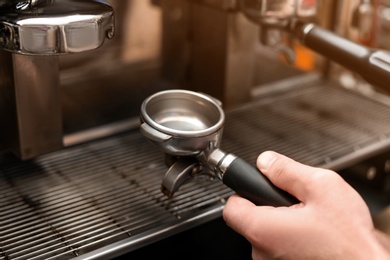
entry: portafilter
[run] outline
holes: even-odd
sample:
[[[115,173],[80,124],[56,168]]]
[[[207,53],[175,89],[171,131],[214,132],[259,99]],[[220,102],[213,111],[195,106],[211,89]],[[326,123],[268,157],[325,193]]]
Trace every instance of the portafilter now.
[[[162,181],[162,192],[170,197],[179,189],[181,185],[199,174],[205,174],[214,176],[221,180],[227,186],[243,197],[258,205],[283,206],[289,206],[298,202],[296,198],[275,186],[257,169],[242,159],[219,149],[221,141],[225,117],[221,102],[206,94],[184,90],[175,89],[158,92],[146,98],[142,104],[140,117],[141,121],[140,130],[145,137],[172,159],[168,169]]]

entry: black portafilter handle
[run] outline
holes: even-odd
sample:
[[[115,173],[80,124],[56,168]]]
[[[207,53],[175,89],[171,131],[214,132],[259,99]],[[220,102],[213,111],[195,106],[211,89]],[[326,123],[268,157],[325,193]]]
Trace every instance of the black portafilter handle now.
[[[212,152],[209,158],[209,165],[213,167],[217,171],[221,173],[221,178],[223,183],[234,191],[239,195],[249,200],[257,205],[278,206],[290,206],[300,202],[290,194],[280,189],[270,182],[271,181],[257,169],[246,161],[231,154],[226,154],[222,151],[218,149]]]
[[[382,50],[372,49],[349,40],[338,35],[330,31],[310,23],[298,23],[294,26],[292,26],[292,32],[298,36],[302,44],[319,54],[333,61],[358,74],[369,83],[376,87],[390,91],[390,52]]]

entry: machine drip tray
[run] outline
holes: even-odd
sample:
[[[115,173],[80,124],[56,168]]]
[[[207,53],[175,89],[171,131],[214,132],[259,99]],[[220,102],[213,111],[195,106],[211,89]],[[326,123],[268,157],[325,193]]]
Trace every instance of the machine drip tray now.
[[[115,257],[219,218],[226,200],[233,192],[219,181],[207,178],[195,179],[183,186],[173,199],[167,199],[160,191],[160,183],[165,172],[164,156],[143,138],[137,129],[126,133],[67,148],[26,162],[0,158],[0,259],[65,259],[74,258],[105,259]],[[265,150],[274,150],[307,164],[341,170],[390,150],[390,106],[349,91],[327,81],[318,81],[295,87],[293,91],[282,92],[256,100],[242,107],[227,111],[222,149],[240,156],[253,163],[259,153]]]

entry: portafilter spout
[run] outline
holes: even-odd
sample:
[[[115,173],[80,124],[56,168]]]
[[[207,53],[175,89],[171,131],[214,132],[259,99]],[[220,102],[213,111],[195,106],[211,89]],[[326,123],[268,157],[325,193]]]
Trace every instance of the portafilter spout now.
[[[183,183],[200,174],[205,174],[217,177],[226,185],[243,197],[258,205],[283,206],[289,206],[299,201],[289,194],[273,185],[260,171],[242,159],[224,152],[219,148],[225,116],[219,101],[205,94],[184,90],[167,90],[155,94],[144,100],[141,109],[141,133],[151,142],[166,154],[176,157],[177,159],[170,167],[166,173],[162,183],[162,191],[170,197]]]
[[[185,183],[189,181],[197,175],[203,173],[203,168],[199,161],[194,157],[182,157],[175,162],[170,166],[163,179],[161,185],[161,192],[169,198],[172,198],[175,192],[177,192],[181,186]]]

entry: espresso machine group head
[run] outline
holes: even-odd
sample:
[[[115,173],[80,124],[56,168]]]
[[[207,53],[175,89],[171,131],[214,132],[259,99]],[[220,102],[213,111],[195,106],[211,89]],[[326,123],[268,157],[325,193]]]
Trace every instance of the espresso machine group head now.
[[[14,0],[0,0],[0,104],[4,112],[0,112],[0,119],[7,124],[7,130],[3,135],[2,143],[6,144],[6,149],[11,150],[22,159],[29,159],[37,156],[63,147],[63,132],[60,96],[59,55],[84,52],[95,49],[102,45],[106,38],[112,38],[114,34],[114,11],[105,1],[43,0],[18,1]]]
[[[330,60],[336,62],[352,72],[356,73],[374,87],[381,89],[382,91],[389,92],[388,82],[390,81],[390,55],[388,51],[373,49],[347,39],[317,25],[316,20],[316,16],[318,8],[322,1],[320,0],[282,0],[278,1],[266,0],[240,0],[239,3],[240,10],[252,21],[260,25],[261,29],[261,34],[260,39],[263,44],[279,49],[287,55],[287,59],[293,55],[292,51],[285,47],[277,40],[281,37],[275,37],[275,33],[269,34],[270,30],[279,33],[285,32],[291,37],[300,41],[301,44]],[[372,14],[370,1],[362,1],[355,13],[355,20],[365,20],[370,19]],[[362,31],[368,31],[361,26]]]

